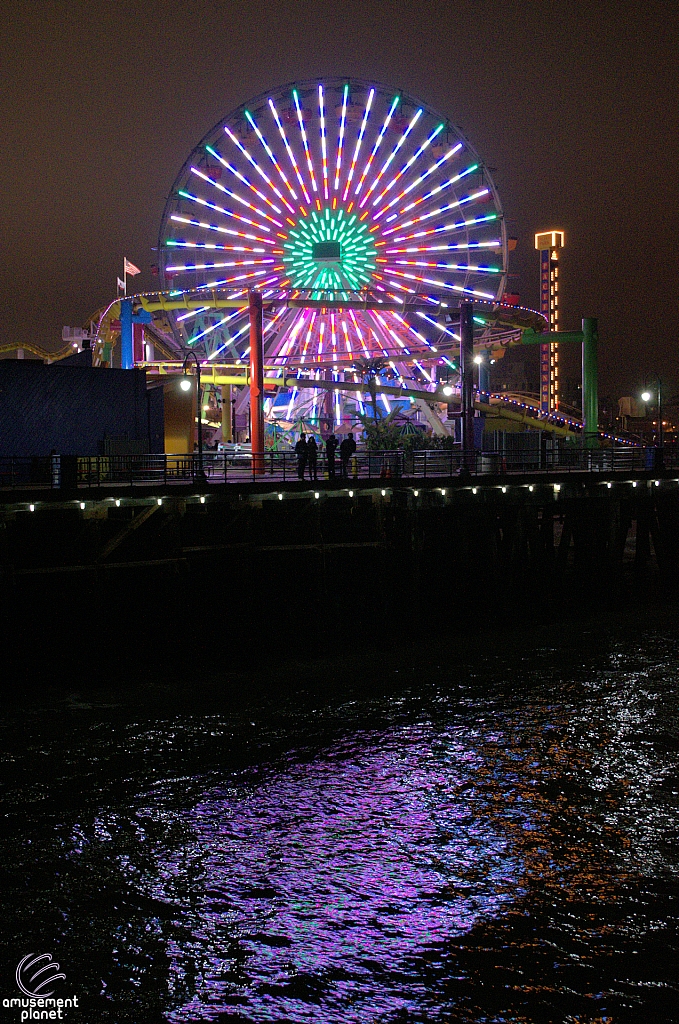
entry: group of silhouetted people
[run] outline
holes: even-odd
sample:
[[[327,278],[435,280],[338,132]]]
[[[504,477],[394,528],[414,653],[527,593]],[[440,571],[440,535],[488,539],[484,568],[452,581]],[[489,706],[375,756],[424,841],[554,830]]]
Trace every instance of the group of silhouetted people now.
[[[356,450],[356,443],[350,431],[340,443],[333,433],[325,441],[326,459],[329,479],[334,479],[336,475],[336,453],[339,448],[340,466],[340,477],[349,478],[349,462]],[[303,432],[294,448],[297,459],[297,474],[300,480],[304,479],[307,466],[309,473],[309,479],[316,481],[318,477],[318,460],[319,448],[315,439],[311,434],[308,438]]]

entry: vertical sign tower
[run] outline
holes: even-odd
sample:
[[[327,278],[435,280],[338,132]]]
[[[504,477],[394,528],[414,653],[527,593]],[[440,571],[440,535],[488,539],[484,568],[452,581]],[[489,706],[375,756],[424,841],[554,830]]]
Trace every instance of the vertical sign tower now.
[[[564,246],[564,232],[559,230],[538,232],[535,236],[535,248],[540,252],[540,311],[548,318],[549,331],[559,331],[560,290],[559,285],[559,259],[560,251]],[[540,406],[542,411],[550,413],[559,410],[559,356],[558,345],[548,343],[540,345]]]

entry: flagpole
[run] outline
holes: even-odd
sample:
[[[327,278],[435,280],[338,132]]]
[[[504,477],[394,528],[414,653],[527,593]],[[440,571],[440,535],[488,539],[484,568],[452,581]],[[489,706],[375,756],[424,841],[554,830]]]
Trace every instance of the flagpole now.
[[[126,269],[127,263],[127,259],[128,258],[124,257],[123,275],[124,293],[125,298],[126,296],[126,280],[127,274]]]

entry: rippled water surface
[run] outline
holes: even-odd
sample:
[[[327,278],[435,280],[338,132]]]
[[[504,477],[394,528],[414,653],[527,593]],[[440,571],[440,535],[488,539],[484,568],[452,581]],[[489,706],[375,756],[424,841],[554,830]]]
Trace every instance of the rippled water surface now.
[[[115,692],[86,686],[9,700],[3,718],[3,957],[2,996],[15,994],[13,968],[26,953],[50,951],[66,971],[65,988],[80,995],[82,1007],[67,1018],[80,1021],[371,1022],[634,1022],[679,1020],[678,637],[674,621],[658,626],[531,632],[491,644],[478,638],[464,654],[455,649],[371,658],[361,669],[356,655],[342,670],[332,659],[272,674],[212,676],[189,680],[146,679]]]

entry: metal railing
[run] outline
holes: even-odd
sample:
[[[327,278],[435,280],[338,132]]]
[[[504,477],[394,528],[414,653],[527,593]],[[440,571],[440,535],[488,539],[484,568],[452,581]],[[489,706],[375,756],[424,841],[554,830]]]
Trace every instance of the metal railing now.
[[[203,452],[205,480],[201,479],[198,454],[21,457],[0,457],[0,488],[12,490],[24,489],[69,490],[84,488],[190,485],[259,482],[291,482],[303,480],[310,484],[343,479],[355,481],[450,478],[459,477],[465,463],[470,474],[476,476],[513,474],[589,472],[594,473],[648,471],[679,468],[679,452],[673,446],[657,447],[584,448],[520,451],[481,451],[465,458],[460,447],[413,451],[358,451],[347,460],[336,459],[333,467],[323,455],[313,464],[301,464],[294,452],[235,453]]]

